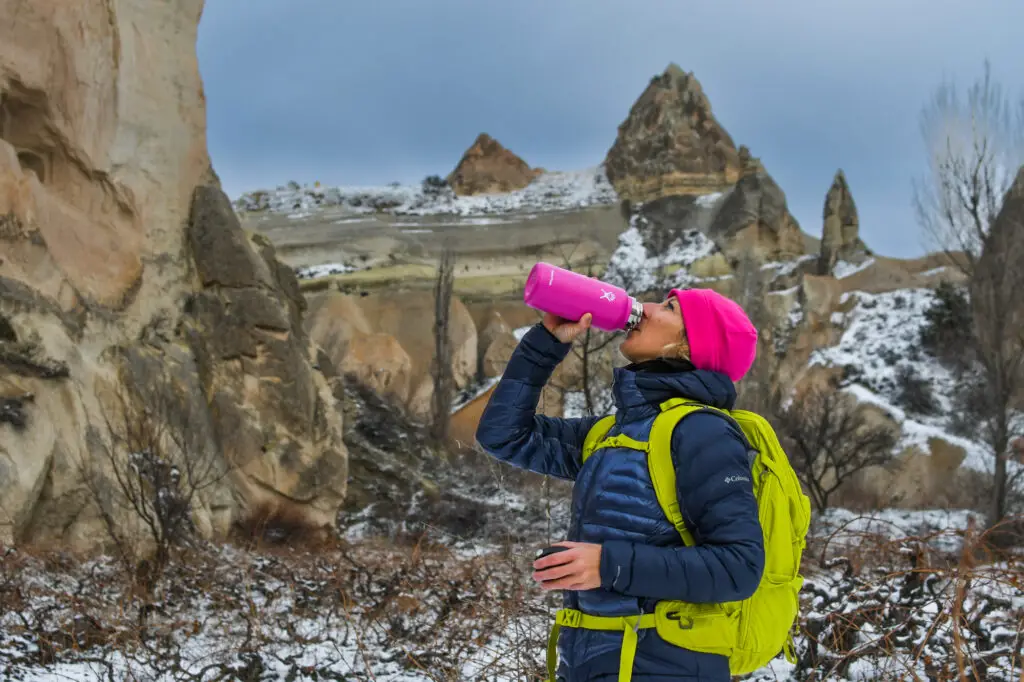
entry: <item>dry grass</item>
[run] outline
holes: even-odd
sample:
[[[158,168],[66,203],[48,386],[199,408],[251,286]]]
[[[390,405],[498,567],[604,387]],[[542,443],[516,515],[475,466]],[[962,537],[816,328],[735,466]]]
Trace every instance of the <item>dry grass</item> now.
[[[255,531],[248,547],[209,548],[176,554],[154,589],[142,594],[116,562],[82,561],[64,554],[37,555],[9,550],[0,561],[0,678],[19,680],[62,663],[94,676],[76,679],[145,680],[336,680],[419,679],[443,682],[458,680],[540,680],[546,636],[556,597],[542,594],[529,579],[530,552],[510,545],[486,555],[461,554],[425,541],[402,547],[371,539],[354,545],[336,540],[304,548],[261,544]],[[893,540],[884,535],[857,534],[842,530],[814,541],[807,552],[797,669],[776,666],[783,679],[821,682],[837,680],[1020,681],[1024,645],[1024,558],[1014,553],[989,554],[982,535],[972,530]],[[762,671],[755,679],[779,679],[776,672]]]
[[[150,596],[137,594],[130,579],[111,562],[80,563],[60,555],[38,556],[9,550],[0,563],[0,678],[25,679],[60,662],[96,676],[87,679],[150,680],[374,679],[403,672],[437,682],[464,679],[470,669],[475,679],[527,680],[539,676],[549,608],[530,584],[524,559],[513,554],[469,558],[418,546],[399,548],[368,542],[357,546],[340,543],[313,553],[282,548],[248,551],[232,548],[178,555]]]
[[[886,534],[851,533],[844,529],[814,541],[806,554],[803,614],[796,679],[812,681],[865,679],[946,681],[963,680],[1016,682],[1024,672],[1024,558],[1020,553],[989,550],[989,536],[970,527],[965,531],[950,531],[894,540]]]

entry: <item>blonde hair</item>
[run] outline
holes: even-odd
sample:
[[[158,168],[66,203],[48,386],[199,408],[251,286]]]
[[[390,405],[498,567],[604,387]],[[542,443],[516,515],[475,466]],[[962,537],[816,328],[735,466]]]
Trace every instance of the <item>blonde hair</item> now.
[[[680,333],[679,339],[677,342],[664,346],[661,353],[661,357],[675,359],[681,359],[690,360],[690,347],[686,331],[684,327]]]

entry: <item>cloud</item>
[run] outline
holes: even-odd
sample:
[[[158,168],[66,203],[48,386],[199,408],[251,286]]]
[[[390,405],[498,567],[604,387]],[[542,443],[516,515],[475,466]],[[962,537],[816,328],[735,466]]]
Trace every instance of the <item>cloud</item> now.
[[[532,164],[560,170],[600,164],[629,108],[651,77],[673,61],[698,75],[719,119],[738,143],[747,144],[784,188],[797,218],[809,233],[819,234],[823,199],[836,168],[844,168],[861,214],[862,236],[876,251],[907,256],[923,250],[910,205],[910,179],[924,168],[916,118],[931,89],[946,75],[964,81],[979,75],[984,57],[992,60],[995,75],[1014,91],[1024,87],[1017,67],[1024,59],[1018,28],[1024,24],[1024,3],[967,3],[951,0],[750,2],[743,0],[704,2],[600,0],[518,0],[512,4],[470,0],[383,0],[357,3],[328,0],[208,0],[200,30],[199,57],[207,94],[211,155],[229,193],[293,180],[353,184],[417,181],[428,173],[447,173],[479,132],[488,132]]]

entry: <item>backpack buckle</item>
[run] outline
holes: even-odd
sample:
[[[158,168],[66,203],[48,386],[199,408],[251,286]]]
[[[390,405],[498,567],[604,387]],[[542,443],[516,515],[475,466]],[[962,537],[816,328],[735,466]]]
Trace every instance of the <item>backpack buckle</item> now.
[[[679,629],[684,630],[691,630],[694,626],[694,619],[691,617],[684,617],[678,612],[670,612],[666,614],[666,619],[676,621]]]

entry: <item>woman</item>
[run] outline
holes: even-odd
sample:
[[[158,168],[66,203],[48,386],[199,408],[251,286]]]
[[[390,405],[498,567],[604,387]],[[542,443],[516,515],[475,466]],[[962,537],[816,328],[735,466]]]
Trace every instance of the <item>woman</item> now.
[[[479,444],[494,457],[524,469],[575,481],[568,541],[559,543],[571,549],[536,560],[533,577],[545,590],[564,590],[564,607],[599,616],[628,616],[652,612],[658,600],[716,603],[746,599],[757,589],[764,565],[763,537],[753,493],[747,449],[741,432],[728,420],[713,413],[694,413],[679,423],[671,439],[680,508],[698,546],[686,547],[658,504],[643,452],[614,448],[580,463],[585,435],[599,418],[556,419],[535,414],[543,385],[570,350],[572,341],[590,326],[589,314],[575,324],[549,314],[521,340],[490,400],[476,433]],[[735,383],[751,368],[758,334],[740,306],[711,290],[674,290],[662,304],[645,304],[642,322],[625,338],[620,351],[632,363],[615,371],[613,389],[617,421],[612,430],[645,442],[661,402],[683,396],[716,408],[732,409],[736,398]],[[635,682],[678,680],[725,681],[731,679],[726,656],[693,652],[667,643],[652,629],[639,630],[632,677]],[[563,627],[559,639],[559,681],[617,680],[623,633]]]

